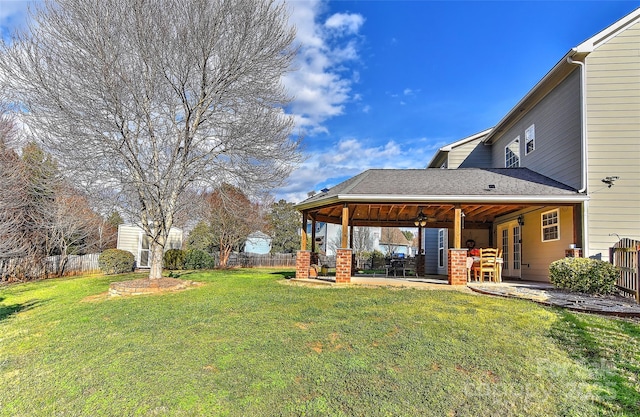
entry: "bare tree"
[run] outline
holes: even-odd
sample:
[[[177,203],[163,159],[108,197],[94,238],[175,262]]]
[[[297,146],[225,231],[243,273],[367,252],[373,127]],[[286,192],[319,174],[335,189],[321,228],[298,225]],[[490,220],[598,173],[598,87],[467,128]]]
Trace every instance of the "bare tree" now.
[[[189,188],[218,186],[223,183],[232,183],[246,190],[265,189],[281,183],[299,160],[298,143],[289,139],[294,121],[282,111],[288,100],[281,83],[281,77],[289,68],[295,51],[292,45],[295,33],[287,24],[286,4],[272,0],[135,0],[129,1],[45,0],[36,6],[29,30],[17,34],[11,44],[3,43],[0,49],[0,83],[7,100],[19,104],[24,122],[60,163],[62,168],[80,184],[96,192],[107,190],[118,198],[122,208],[135,218],[151,239],[151,278],[161,278],[163,249],[170,229],[181,209],[180,198]]]
[[[59,276],[64,274],[69,255],[74,254],[83,254],[92,249],[96,249],[97,235],[103,219],[92,210],[85,196],[66,184],[61,184],[56,190],[54,201],[50,206],[50,212],[48,228],[48,236],[49,254],[60,255],[60,265],[58,269]]]
[[[193,237],[197,236],[200,242],[192,242],[192,246],[204,249],[217,249],[219,253],[219,264],[222,268],[227,266],[230,254],[235,249],[239,250],[251,233],[265,228],[266,224],[262,215],[260,205],[251,201],[241,190],[228,184],[224,184],[213,192],[204,196],[205,206],[204,220],[194,230]]]
[[[381,228],[380,245],[384,245],[386,250],[385,256],[392,256],[398,249],[401,244],[406,242],[406,238],[402,232],[398,228],[386,227]]]
[[[359,255],[364,252],[373,251],[373,237],[370,228],[366,227],[359,227],[355,226],[353,230],[353,245],[352,249],[355,255]],[[342,226],[338,226],[335,236],[328,241],[329,248],[335,253],[337,249],[342,247]]]
[[[38,276],[42,272],[43,260],[46,255],[46,240],[40,214],[42,206],[38,204],[38,193],[42,190],[33,186],[34,182],[26,162],[10,147],[16,145],[18,133],[13,120],[4,112],[0,110],[0,280],[20,279]]]
[[[30,247],[30,237],[26,226],[29,220],[28,210],[29,200],[26,191],[27,180],[23,170],[20,158],[13,150],[7,148],[0,142],[0,198],[0,259],[7,259],[26,256]]]
[[[358,255],[365,252],[369,252],[373,250],[373,238],[370,227],[354,227],[353,247],[353,251]]]

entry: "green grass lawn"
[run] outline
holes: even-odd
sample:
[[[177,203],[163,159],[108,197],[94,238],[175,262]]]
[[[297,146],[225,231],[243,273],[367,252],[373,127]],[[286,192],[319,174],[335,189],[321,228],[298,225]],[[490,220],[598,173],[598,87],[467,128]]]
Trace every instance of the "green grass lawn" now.
[[[109,282],[140,276],[99,276],[49,280],[0,288],[0,416],[179,416],[218,415],[241,416],[430,416],[548,416],[640,415],[640,325],[636,323],[542,307],[530,302],[445,291],[402,290],[385,288],[312,288],[279,284],[283,274],[264,269],[192,273],[182,277],[207,284],[178,293],[124,298],[91,297],[107,291]]]

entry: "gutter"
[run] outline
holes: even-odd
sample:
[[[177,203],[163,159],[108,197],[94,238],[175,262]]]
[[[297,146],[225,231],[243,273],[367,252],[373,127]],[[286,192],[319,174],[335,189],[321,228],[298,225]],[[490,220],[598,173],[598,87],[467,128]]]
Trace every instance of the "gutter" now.
[[[581,78],[580,96],[581,104],[581,144],[582,172],[582,185],[578,193],[584,194],[587,189],[588,156],[587,147],[587,117],[586,94],[586,70],[584,62],[571,59],[578,51],[576,48],[571,49],[573,53],[566,57],[569,64],[580,66]],[[588,202],[583,203],[583,212],[581,217],[582,221],[582,240],[583,256],[587,257],[589,253]]]
[[[452,195],[436,196],[414,195],[366,195],[362,194],[354,195],[346,195],[342,194],[318,201],[306,203],[300,203],[294,207],[299,211],[317,208],[339,203],[420,203],[424,204],[437,203],[482,203],[486,204],[499,203],[579,203],[588,200],[588,196],[583,194],[561,195],[552,196],[544,195],[474,195]]]

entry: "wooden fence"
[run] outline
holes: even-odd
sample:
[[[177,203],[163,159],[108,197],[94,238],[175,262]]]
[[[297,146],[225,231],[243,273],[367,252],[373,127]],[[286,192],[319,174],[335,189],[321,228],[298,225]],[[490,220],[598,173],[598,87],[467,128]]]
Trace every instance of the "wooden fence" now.
[[[74,275],[95,272],[99,271],[98,261],[100,253],[83,255],[71,255],[67,257],[66,265],[62,265],[63,261],[62,256],[52,256],[36,261],[32,259],[16,259],[0,260],[0,281],[12,280],[12,278],[25,279],[34,279],[62,275]],[[230,267],[281,267],[296,268],[296,254],[256,254],[232,253],[228,263]],[[323,257],[321,264],[335,267],[335,257]],[[218,254],[213,254],[217,265],[219,264]]]
[[[627,295],[634,297],[636,301],[640,303],[640,267],[639,263],[640,241],[634,240],[628,238],[624,238],[619,240],[614,246],[610,248],[610,262],[620,270],[620,275],[617,280],[616,284],[620,291]]]
[[[258,254],[236,253],[231,253],[228,263],[228,266],[233,267],[237,266],[240,267],[295,267],[296,263],[296,253],[288,254]],[[219,263],[218,254],[215,254],[216,264],[217,266]]]
[[[64,275],[72,275],[96,272],[100,270],[98,262],[100,254],[96,252],[95,254],[77,255],[69,255],[65,266],[64,267]],[[47,269],[49,273],[56,275],[60,273],[62,268],[62,256],[52,256],[47,258]]]
[[[19,279],[18,280],[43,278],[62,275],[74,275],[99,271],[98,260],[100,254],[75,255],[68,255],[65,263],[62,256],[50,256],[42,259],[28,258],[19,258],[0,260],[0,281]]]

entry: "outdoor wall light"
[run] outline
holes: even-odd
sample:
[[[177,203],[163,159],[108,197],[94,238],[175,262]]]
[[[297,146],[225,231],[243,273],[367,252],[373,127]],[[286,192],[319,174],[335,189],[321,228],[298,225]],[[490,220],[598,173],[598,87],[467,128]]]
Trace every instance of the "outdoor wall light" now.
[[[417,227],[424,227],[426,226],[428,219],[427,217],[423,212],[421,208],[420,210],[417,217],[414,221],[414,225]]]
[[[525,216],[522,215],[518,216],[517,221],[519,225],[520,226],[524,226],[525,222],[524,224],[524,217]]]

